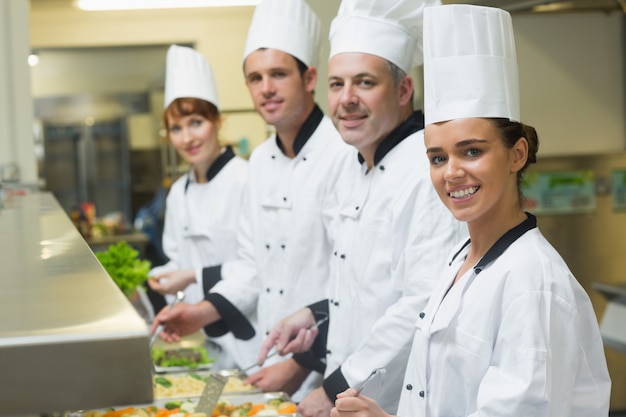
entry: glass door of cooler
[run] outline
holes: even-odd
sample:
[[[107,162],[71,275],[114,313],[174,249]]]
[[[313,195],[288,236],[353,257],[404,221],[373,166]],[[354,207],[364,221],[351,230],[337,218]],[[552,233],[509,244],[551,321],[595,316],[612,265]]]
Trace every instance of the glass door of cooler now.
[[[83,123],[62,123],[43,122],[44,154],[43,175],[46,182],[46,189],[54,194],[63,208],[69,213],[80,206],[82,202],[91,202],[95,204],[98,217],[114,212],[122,213],[127,224],[131,222],[131,199],[129,150],[125,122],[122,118],[113,120],[97,121],[90,125]]]

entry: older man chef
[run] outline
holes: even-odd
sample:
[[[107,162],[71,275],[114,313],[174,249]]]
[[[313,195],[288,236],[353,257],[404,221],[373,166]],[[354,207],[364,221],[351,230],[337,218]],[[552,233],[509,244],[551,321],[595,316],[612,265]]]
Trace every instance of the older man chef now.
[[[395,412],[399,398],[400,387],[417,318],[435,285],[445,257],[455,242],[466,234],[465,229],[447,211],[437,196],[430,180],[423,139],[423,114],[412,110],[413,80],[408,74],[421,55],[414,52],[421,40],[421,23],[423,8],[435,2],[399,1],[392,5],[370,0],[344,0],[331,27],[328,96],[333,121],[346,142],[355,147],[350,170],[338,180],[340,208],[336,214],[337,239],[334,243],[331,264],[330,296],[309,309],[304,309],[284,320],[270,334],[262,354],[278,339],[283,352],[286,340],[313,323],[316,311],[326,310],[330,318],[327,342],[325,378],[323,385],[300,402],[298,409],[305,416],[327,416],[337,395],[348,387],[361,385],[375,368],[386,368],[388,382],[383,385],[372,383],[364,391],[378,400],[390,412]],[[294,360],[305,366],[309,364],[297,355]]]

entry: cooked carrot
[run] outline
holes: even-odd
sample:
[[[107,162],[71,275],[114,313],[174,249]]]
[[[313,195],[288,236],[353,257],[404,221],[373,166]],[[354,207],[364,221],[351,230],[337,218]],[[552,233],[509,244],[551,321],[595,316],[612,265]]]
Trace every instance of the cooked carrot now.
[[[266,405],[262,403],[256,403],[258,404],[253,404],[249,410],[247,415],[250,416],[254,416],[260,411],[266,408]]]
[[[105,417],[120,417],[124,414],[128,414],[132,413],[135,409],[134,407],[127,407],[129,408],[125,408],[117,410],[107,412],[102,416]]]
[[[280,405],[279,405],[278,409],[278,413],[281,414],[295,414],[296,412],[296,407],[295,403],[287,402]]]
[[[153,416],[156,417],[167,417],[173,414],[180,412],[180,409],[178,408],[171,409],[167,409],[163,408],[165,409],[159,409],[157,413]]]

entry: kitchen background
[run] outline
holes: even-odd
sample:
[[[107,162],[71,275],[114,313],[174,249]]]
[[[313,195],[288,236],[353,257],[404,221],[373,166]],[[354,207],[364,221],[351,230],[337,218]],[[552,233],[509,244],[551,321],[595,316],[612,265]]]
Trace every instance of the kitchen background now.
[[[162,137],[160,119],[162,111],[165,53],[171,43],[191,45],[206,55],[213,65],[226,120],[222,140],[232,144],[244,157],[271,132],[254,112],[241,72],[241,57],[247,29],[253,10],[253,6],[162,10],[87,12],[76,9],[69,0],[5,0],[0,3],[0,33],[0,52],[12,57],[19,42],[38,57],[38,64],[28,67],[2,59],[0,70],[0,167],[18,166],[22,182],[34,183],[52,192],[67,211],[81,201],[94,201],[99,214],[119,211],[131,222],[139,207],[155,195],[160,186],[180,173],[179,161]],[[470,2],[508,8],[513,14],[519,61],[523,120],[537,128],[541,142],[538,164],[530,171],[549,178],[562,172],[587,175],[584,210],[572,210],[580,189],[560,191],[567,197],[555,208],[538,213],[540,228],[565,258],[577,278],[589,292],[600,322],[609,304],[624,302],[624,293],[619,293],[626,283],[626,212],[618,200],[623,187],[618,181],[626,167],[626,11],[622,0],[581,0],[564,3],[524,0]],[[626,410],[626,335],[616,343],[607,343],[606,351],[613,384],[611,410]],[[326,33],[340,0],[309,0],[322,19]],[[317,95],[319,104],[326,109],[325,88],[326,69],[322,58]],[[32,107],[14,92],[27,89],[31,93]],[[615,298],[598,289],[602,284],[619,290]],[[626,309],[619,330],[626,334]],[[416,104],[419,108],[422,94],[416,91]],[[2,174],[8,178],[13,171],[4,168]],[[321,56],[329,54],[326,41]],[[538,192],[549,195],[548,185]],[[19,130],[26,118],[29,128]]]

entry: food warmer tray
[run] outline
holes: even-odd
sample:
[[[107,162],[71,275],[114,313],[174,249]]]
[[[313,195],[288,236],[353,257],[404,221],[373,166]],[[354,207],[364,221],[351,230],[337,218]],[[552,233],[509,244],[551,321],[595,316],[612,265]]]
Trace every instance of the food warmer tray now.
[[[266,403],[277,398],[284,401],[291,401],[289,395],[283,392],[255,392],[257,393],[237,394],[222,394],[219,401],[225,400],[234,405],[238,405],[246,402],[259,403]],[[197,402],[199,397],[189,397],[185,398],[179,398],[155,399],[151,404],[144,404],[108,407],[92,411],[106,412],[112,409],[119,409],[131,407],[138,408],[145,408],[153,406],[160,408],[164,408],[166,404],[175,401],[189,401],[193,403]],[[85,417],[89,410],[80,410],[66,413],[64,417]],[[297,413],[290,413],[288,414],[280,414],[280,417],[302,417]]]

